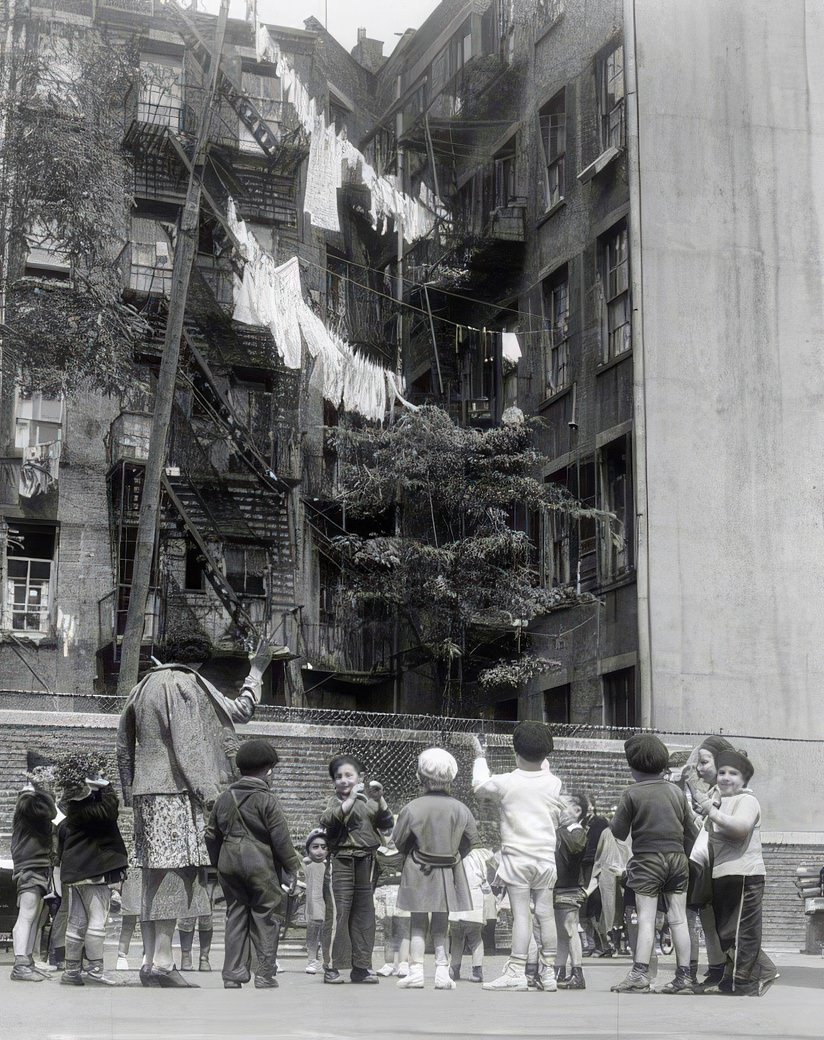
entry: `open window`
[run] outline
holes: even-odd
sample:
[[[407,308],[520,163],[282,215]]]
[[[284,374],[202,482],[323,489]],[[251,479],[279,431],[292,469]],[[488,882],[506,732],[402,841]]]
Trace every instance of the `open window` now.
[[[602,151],[612,148],[622,149],[625,144],[625,112],[624,51],[622,44],[617,44],[599,60],[597,67],[600,133],[600,142]]]
[[[637,725],[638,714],[636,696],[635,667],[629,667],[604,674],[602,680],[604,724],[611,727],[631,728]]]
[[[33,633],[46,634],[52,629],[54,595],[53,591],[57,530],[54,525],[39,525],[14,522],[9,528],[6,561],[7,583],[2,627],[20,633]]]
[[[544,210],[551,209],[564,199],[566,188],[566,95],[563,89],[551,99],[540,111],[540,139],[543,151],[543,161],[545,168],[543,179],[544,189]]]
[[[138,104],[137,119],[141,122],[170,127],[175,131],[183,128],[183,70],[182,57],[160,54],[142,54],[140,59]]]
[[[272,132],[278,134],[282,118],[283,108],[281,82],[271,67],[254,65],[243,67],[241,75],[242,86]],[[238,128],[238,147],[242,151],[263,156],[263,151],[250,130],[243,121],[239,119]]]
[[[599,484],[599,500],[602,509],[615,515],[615,521],[600,520],[599,555],[600,583],[605,584],[618,579],[633,568],[633,523],[632,448],[631,435],[627,434],[602,447],[598,454]]]

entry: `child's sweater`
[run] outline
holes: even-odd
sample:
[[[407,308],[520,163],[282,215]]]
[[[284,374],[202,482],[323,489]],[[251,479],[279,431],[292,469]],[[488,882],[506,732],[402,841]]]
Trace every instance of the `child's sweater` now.
[[[624,791],[610,825],[613,835],[621,841],[632,835],[633,856],[648,853],[684,853],[686,845],[691,847],[697,834],[692,812],[682,791],[667,780],[657,778],[636,782]]]
[[[559,798],[562,784],[560,779],[547,770],[533,771],[517,769],[505,774],[491,775],[485,758],[479,757],[474,762],[472,780],[473,792],[479,797],[487,796],[498,801],[500,805],[500,823],[501,845],[503,851],[523,854],[539,860],[553,861],[556,843],[556,827],[561,806]]]
[[[127,850],[117,824],[119,808],[117,796],[109,785],[101,790],[96,790],[83,800],[70,800],[65,804],[66,818],[61,822],[58,832],[61,879],[64,884],[72,884],[100,877],[114,876],[125,870],[128,864]]]
[[[329,799],[326,809],[320,818],[319,824],[326,832],[330,854],[359,857],[374,854],[382,843],[381,832],[392,830],[393,814],[387,809],[383,810],[376,800],[359,795],[348,815],[344,815],[341,800],[335,795]]]

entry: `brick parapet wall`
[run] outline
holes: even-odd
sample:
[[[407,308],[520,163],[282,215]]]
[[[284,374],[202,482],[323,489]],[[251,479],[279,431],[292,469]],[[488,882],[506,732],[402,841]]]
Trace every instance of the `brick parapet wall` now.
[[[384,781],[388,803],[396,810],[418,793],[415,771],[416,756],[423,747],[443,742],[458,759],[460,771],[455,791],[475,812],[489,841],[495,841],[496,829],[488,810],[476,803],[469,786],[473,754],[468,734],[255,721],[240,729],[240,737],[268,737],[278,748],[277,788],[296,846],[314,824],[332,790],[327,771],[328,760],[338,751],[354,753],[364,761],[369,776]],[[8,856],[11,821],[16,794],[25,779],[27,750],[56,756],[72,748],[96,749],[108,758],[116,782],[115,747],[118,715],[12,711],[0,710],[0,858]],[[767,943],[800,949],[804,942],[804,915],[792,881],[798,866],[804,861],[824,863],[824,834],[784,835],[772,832],[764,849],[768,875],[765,899],[765,938]],[[567,791],[591,791],[599,805],[610,808],[630,781],[621,741],[559,737],[551,759],[553,771],[563,778]],[[487,738],[487,755],[492,771],[505,771],[515,766],[508,736],[492,735]]]

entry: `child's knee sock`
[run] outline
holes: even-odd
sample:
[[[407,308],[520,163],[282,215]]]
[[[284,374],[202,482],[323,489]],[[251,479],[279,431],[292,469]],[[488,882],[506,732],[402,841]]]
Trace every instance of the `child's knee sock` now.
[[[70,962],[79,966],[82,959],[84,943],[84,937],[78,934],[67,931],[66,936],[65,955],[67,964]]]
[[[202,957],[208,957],[209,955],[213,937],[213,930],[212,926],[207,928],[199,928],[198,932],[200,955]]]
[[[86,932],[85,941],[86,956],[89,961],[103,961],[104,953],[105,929],[93,929],[89,927]]]

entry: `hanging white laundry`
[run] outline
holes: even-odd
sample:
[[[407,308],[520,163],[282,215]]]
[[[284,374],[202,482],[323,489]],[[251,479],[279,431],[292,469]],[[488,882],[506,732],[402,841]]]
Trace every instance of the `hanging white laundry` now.
[[[516,362],[522,357],[522,353],[517,334],[510,332],[504,332],[502,335],[502,357],[510,361]]]

